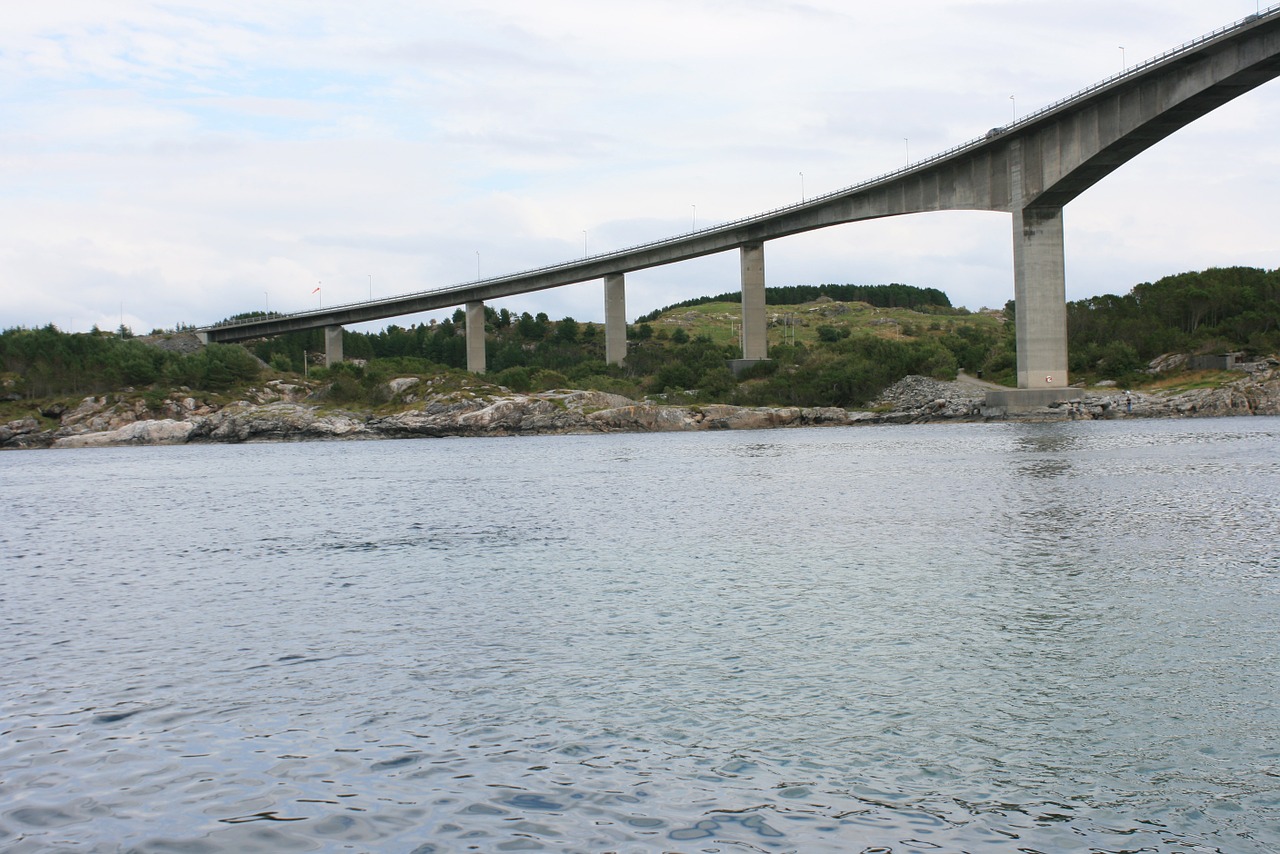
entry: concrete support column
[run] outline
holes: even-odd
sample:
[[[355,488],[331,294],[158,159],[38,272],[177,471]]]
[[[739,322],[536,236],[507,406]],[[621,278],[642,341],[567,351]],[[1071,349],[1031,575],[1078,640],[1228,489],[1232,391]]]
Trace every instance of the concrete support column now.
[[[1016,310],[1017,372],[1019,389],[1065,388],[1068,384],[1068,374],[1063,213],[1062,207],[1044,208],[1016,208],[1013,212],[1014,275]]]
[[[742,355],[744,360],[762,360],[767,358],[765,280],[763,243],[752,243],[741,246],[742,328]]]
[[[623,274],[608,274],[604,279],[605,317],[605,360],[607,364],[621,365],[625,359],[627,343],[626,339],[625,284]]]
[[[466,321],[465,331],[467,356],[467,368],[471,373],[482,374],[486,372],[486,360],[485,315],[483,301],[467,302],[465,307]]]
[[[324,327],[325,359],[325,365],[328,367],[342,362],[344,358],[343,351],[343,328],[338,324]]]

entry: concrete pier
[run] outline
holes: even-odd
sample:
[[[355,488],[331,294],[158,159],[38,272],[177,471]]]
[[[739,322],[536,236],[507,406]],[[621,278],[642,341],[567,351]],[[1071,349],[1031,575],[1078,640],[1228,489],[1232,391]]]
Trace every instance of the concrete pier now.
[[[467,368],[471,373],[482,374],[486,372],[486,344],[484,303],[480,301],[472,301],[465,304],[466,325],[465,329],[467,360]]]
[[[625,359],[627,346],[626,333],[625,288],[624,274],[618,273],[604,276],[605,320],[605,360],[607,364],[621,365]]]
[[[767,358],[767,333],[763,242],[755,242],[742,245],[740,251],[741,263],[742,311],[742,360],[763,360]]]
[[[344,361],[343,346],[343,328],[339,325],[329,325],[324,328],[325,362],[326,368]]]
[[[1028,208],[1013,211],[1014,277],[1016,325],[1017,376],[1019,389],[1065,389],[1068,384],[1068,372],[1063,215],[1062,208]]]

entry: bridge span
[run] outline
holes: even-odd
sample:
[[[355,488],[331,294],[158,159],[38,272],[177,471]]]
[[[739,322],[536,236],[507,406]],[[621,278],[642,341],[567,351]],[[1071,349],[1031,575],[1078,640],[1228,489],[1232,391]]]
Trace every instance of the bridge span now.
[[[1063,206],[1130,159],[1208,112],[1280,75],[1280,4],[1177,47],[960,146],[880,177],[778,209],[658,241],[531,270],[411,294],[291,314],[214,325],[198,330],[206,342],[231,342],[320,327],[326,328],[326,360],[341,360],[341,326],[465,304],[468,369],[485,371],[484,301],[599,279],[604,281],[607,361],[619,364],[626,355],[625,273],[737,249],[741,258],[743,360],[767,359],[765,296],[764,242],[799,233],[869,219],[932,211],[975,210],[1008,212],[1012,215],[1018,387],[1027,403],[1059,399],[1068,384]]]

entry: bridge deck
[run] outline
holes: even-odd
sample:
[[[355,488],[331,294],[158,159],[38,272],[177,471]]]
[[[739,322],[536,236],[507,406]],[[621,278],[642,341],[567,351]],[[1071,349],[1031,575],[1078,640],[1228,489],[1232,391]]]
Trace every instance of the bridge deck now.
[[[304,329],[377,320],[584,282],[705,256],[811,230],[867,219],[925,211],[963,209],[1008,211],[1031,204],[1059,207],[1142,151],[1220,105],[1280,75],[1280,8],[1279,4],[1168,51],[973,140],[881,176],[795,204],[656,241],[544,267],[399,296],[291,314],[213,325],[200,330],[211,341],[238,341]],[[1014,187],[1012,166],[1015,160],[1024,185]]]

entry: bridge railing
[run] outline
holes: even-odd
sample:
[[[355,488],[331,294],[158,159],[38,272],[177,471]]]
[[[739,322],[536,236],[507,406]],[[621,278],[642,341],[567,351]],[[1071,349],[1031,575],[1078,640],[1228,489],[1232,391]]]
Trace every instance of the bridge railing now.
[[[954,146],[942,152],[855,184],[763,212],[701,228],[696,228],[682,234],[585,256],[570,262],[558,262],[509,274],[407,293],[379,300],[368,300],[339,304],[324,308],[278,315],[278,317],[302,318],[355,308],[462,291],[484,284],[495,284],[557,270],[570,270],[576,267],[679,244],[695,237],[711,235],[807,208],[818,207],[839,197],[852,194],[930,166],[988,141],[991,135],[990,131],[984,135]],[[1143,73],[1151,67],[1280,11],[1280,4],[1275,4],[1127,68],[1100,81],[993,130],[1001,134],[1033,122],[1067,105],[1090,96],[1126,78]],[[225,321],[206,328],[226,328],[262,322],[256,318]]]

